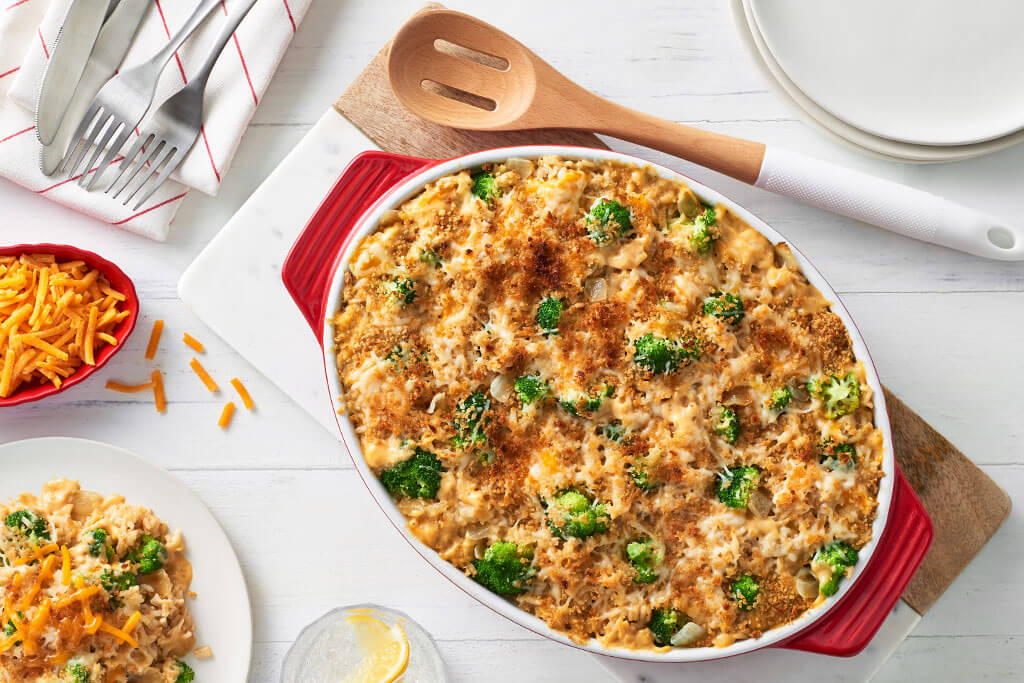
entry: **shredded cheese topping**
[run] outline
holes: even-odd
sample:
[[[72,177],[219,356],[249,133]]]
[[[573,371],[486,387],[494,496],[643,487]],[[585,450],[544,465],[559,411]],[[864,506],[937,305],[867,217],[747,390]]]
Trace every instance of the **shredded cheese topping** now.
[[[0,507],[0,683],[63,680],[64,667],[72,662],[88,671],[89,680],[166,680],[166,673],[177,670],[176,662],[195,645],[193,621],[184,603],[193,572],[185,556],[180,533],[172,533],[150,510],[127,504],[122,496],[104,496],[81,489],[76,481],[57,479],[44,485],[41,497],[26,493]],[[165,548],[160,566],[144,568],[135,553],[148,537],[155,539]],[[25,511],[47,522],[46,530],[19,526],[11,515]]]

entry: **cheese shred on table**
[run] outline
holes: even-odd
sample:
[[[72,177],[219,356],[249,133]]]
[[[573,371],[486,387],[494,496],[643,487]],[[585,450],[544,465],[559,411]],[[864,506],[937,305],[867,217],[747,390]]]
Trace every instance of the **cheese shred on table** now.
[[[642,650],[678,645],[723,647],[792,621],[825,600],[834,582],[849,581],[860,565],[827,575],[813,556],[832,542],[858,550],[871,539],[883,454],[882,435],[873,422],[873,396],[843,323],[804,275],[785,244],[774,245],[725,206],[708,207],[685,184],[631,164],[550,158],[514,160],[443,176],[391,212],[358,244],[345,268],[341,308],[334,316],[337,368],[343,385],[343,406],[353,425],[366,462],[391,492],[412,533],[447,561],[577,642]],[[496,559],[495,543],[516,544],[514,581],[502,582]],[[671,609],[679,613],[671,634],[650,628]]]

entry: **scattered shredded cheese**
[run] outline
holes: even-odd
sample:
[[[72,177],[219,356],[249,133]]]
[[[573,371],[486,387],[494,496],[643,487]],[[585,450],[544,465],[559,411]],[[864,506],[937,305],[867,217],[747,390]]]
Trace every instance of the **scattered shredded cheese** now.
[[[132,638],[130,634],[126,633],[122,630],[117,628],[106,622],[101,620],[99,626],[99,630],[109,634],[114,637],[130,645],[134,648],[138,648],[138,643]]]
[[[228,427],[235,409],[235,404],[232,402],[228,402],[224,407],[217,423],[219,427],[224,428]]]
[[[123,393],[137,393],[154,388],[155,383],[152,381],[136,385],[130,385],[117,382],[112,380],[108,380],[105,385],[107,389],[117,391]]]
[[[198,353],[204,353],[204,345],[186,332],[183,337],[183,342],[194,350]]]
[[[254,406],[253,400],[243,383],[237,378],[232,378],[231,383],[241,398],[246,409],[247,410],[252,410]]]
[[[158,413],[162,413],[166,412],[166,400],[162,372],[159,370],[154,370],[151,376],[153,387],[155,405]]]
[[[145,355],[146,359],[151,360],[154,358],[157,350],[164,326],[164,320],[156,320],[153,326]]]
[[[216,392],[220,389],[217,384],[196,358],[193,358],[190,364],[190,366],[206,387],[211,393]]]

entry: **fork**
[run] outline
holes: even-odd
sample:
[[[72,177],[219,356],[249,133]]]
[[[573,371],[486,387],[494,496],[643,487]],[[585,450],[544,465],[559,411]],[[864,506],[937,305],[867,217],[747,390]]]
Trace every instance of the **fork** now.
[[[182,162],[198,138],[203,120],[203,107],[204,93],[213,68],[226,45],[257,0],[245,0],[236,12],[228,18],[208,58],[190,82],[169,98],[151,115],[146,127],[121,162],[118,175],[106,190],[115,200],[143,169],[148,169],[125,198],[123,204],[127,204],[154,177],[133,209],[138,209]],[[139,157],[132,173],[126,173],[135,157]]]
[[[71,145],[60,165],[66,165],[80,145],[81,151],[67,169],[68,177],[74,177],[76,170],[90,147],[90,143],[95,144],[95,149],[79,180],[80,185],[91,189],[106,168],[110,164],[152,104],[160,74],[166,64],[181,45],[199,26],[210,12],[220,4],[221,0],[202,0],[193,13],[165,47],[158,52],[149,60],[114,77],[100,90],[72,138],[82,143]],[[88,181],[89,171],[109,143],[109,148],[102,162]]]

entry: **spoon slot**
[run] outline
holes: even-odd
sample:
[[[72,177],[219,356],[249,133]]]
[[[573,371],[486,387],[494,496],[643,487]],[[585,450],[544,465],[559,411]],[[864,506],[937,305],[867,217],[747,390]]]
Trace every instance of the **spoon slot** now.
[[[434,47],[437,52],[458,58],[497,70],[501,72],[508,71],[510,67],[510,62],[504,58],[484,52],[462,45],[454,43],[442,38],[436,38],[433,43]]]
[[[495,100],[429,79],[423,79],[420,84],[422,89],[426,91],[454,101],[469,105],[485,111],[492,112],[497,109],[497,103]]]

